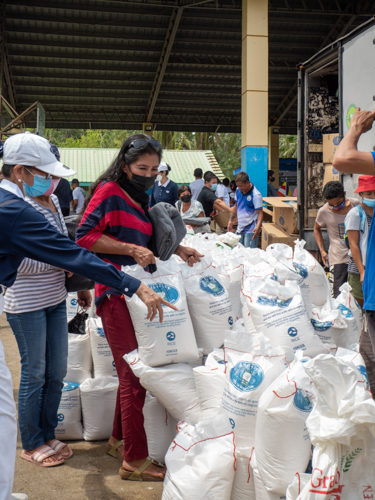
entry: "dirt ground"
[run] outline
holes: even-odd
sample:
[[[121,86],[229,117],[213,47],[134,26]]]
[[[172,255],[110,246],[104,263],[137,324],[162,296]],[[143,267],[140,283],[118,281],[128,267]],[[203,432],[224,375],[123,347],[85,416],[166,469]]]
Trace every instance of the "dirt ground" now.
[[[135,500],[160,500],[162,493],[162,484],[122,481],[118,474],[120,463],[105,453],[105,441],[88,442],[82,441],[73,441],[69,443],[74,451],[74,456],[61,466],[52,468],[43,468],[27,462],[19,458],[22,450],[20,439],[18,435],[17,452],[14,485],[13,491],[29,494],[29,500]],[[14,393],[15,400],[17,401],[20,376],[20,361],[18,349],[12,332],[3,313],[0,317],[0,335],[4,346],[7,363],[13,377]]]

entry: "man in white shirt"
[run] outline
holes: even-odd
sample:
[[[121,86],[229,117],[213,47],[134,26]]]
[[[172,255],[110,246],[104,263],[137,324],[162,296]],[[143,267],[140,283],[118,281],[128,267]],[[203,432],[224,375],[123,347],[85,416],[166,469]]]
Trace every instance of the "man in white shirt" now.
[[[229,193],[224,183],[218,183],[216,191],[216,196],[229,206],[230,206],[230,198]]]
[[[192,200],[197,200],[200,193],[204,185],[205,184],[203,178],[202,180],[203,173],[202,169],[198,168],[197,167],[194,171],[194,177],[197,179],[189,185],[192,195]]]
[[[76,212],[76,214],[80,214],[82,210],[84,205],[86,194],[85,190],[81,187],[79,185],[79,180],[77,179],[73,179],[71,183],[71,184],[73,191],[72,210]]]

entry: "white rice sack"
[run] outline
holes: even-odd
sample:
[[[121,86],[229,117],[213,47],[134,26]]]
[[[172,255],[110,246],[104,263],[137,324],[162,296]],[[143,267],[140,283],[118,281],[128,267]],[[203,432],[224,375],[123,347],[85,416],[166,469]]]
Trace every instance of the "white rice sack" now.
[[[236,445],[240,448],[253,447],[255,440],[257,407],[260,398],[265,389],[285,370],[285,354],[280,347],[276,348],[270,347],[263,335],[252,335],[236,332],[231,332],[230,340],[225,340],[224,347],[226,366],[226,373],[225,388],[222,400],[222,412],[228,416],[236,437]]]
[[[331,299],[330,286],[327,277],[323,268],[313,256],[308,251],[304,249],[305,241],[303,240],[296,240],[295,245],[293,264],[297,271],[305,280],[309,293],[311,301],[314,306],[323,306],[327,301]]]
[[[200,422],[195,427],[182,422],[178,426],[178,433],[167,452],[166,459],[167,472],[164,482],[162,500],[187,500],[210,499],[226,500],[230,499],[235,469],[235,451],[234,434],[227,419],[223,414]]]
[[[277,280],[275,266],[268,262],[262,261],[262,262],[254,265],[247,263],[244,266],[244,284],[249,279],[256,278],[262,280],[266,278],[274,280]]]
[[[297,499],[299,495],[307,484],[309,483],[311,478],[311,474],[303,473],[302,474],[296,473],[295,477],[292,482],[288,487],[286,494],[286,500],[297,500]]]
[[[130,353],[124,355],[124,358],[131,368],[133,372],[139,379],[142,386],[156,397],[162,406],[178,421],[185,421],[194,425],[199,421],[200,409],[194,378],[193,368],[187,364],[180,363],[176,364],[166,365],[159,367],[150,367],[144,364],[139,358],[138,351],[135,350]]]
[[[218,240],[228,245],[233,248],[238,244],[241,238],[241,236],[236,234],[232,232],[228,232],[224,234],[218,236]]]
[[[144,428],[146,433],[149,456],[160,463],[165,463],[165,455],[172,441],[176,434],[176,428],[177,422],[150,392],[146,392],[145,402],[143,407],[144,423]]]
[[[281,494],[285,494],[287,488],[297,472],[304,473],[309,463],[311,452],[311,443],[306,424],[306,420],[312,409],[313,394],[311,388],[311,380],[304,370],[303,365],[302,351],[297,351],[295,359],[289,369],[283,372],[264,392],[259,400],[256,427],[255,448],[257,452],[257,460],[258,468],[263,484],[268,491]]]
[[[245,301],[243,301],[242,313],[245,331],[249,334],[257,333],[257,331],[255,328],[250,312],[247,307]],[[244,296],[243,295],[241,291],[241,301]]]
[[[230,280],[228,291],[233,310],[233,316],[236,320],[242,316],[240,297],[242,283],[243,273],[243,265],[241,264],[234,267],[230,266],[225,267],[229,276]]]
[[[68,293],[68,295],[66,299],[67,321],[68,322],[77,314],[78,310],[78,303],[77,292],[70,292],[72,293]]]
[[[256,500],[255,494],[254,475],[251,466],[251,459],[254,448],[245,448],[236,454],[236,469],[232,489],[230,500]]]
[[[82,440],[83,436],[81,409],[81,404],[79,384],[70,382],[64,382],[60,404],[58,410],[58,423],[55,430],[56,438],[62,441],[67,440]]]
[[[85,335],[75,334],[68,334],[68,349],[67,372],[64,381],[72,382],[80,384],[84,382],[87,378],[91,378],[92,368],[92,357],[90,341],[90,336],[86,333]]]
[[[224,361],[224,355],[223,350],[216,349],[208,355],[205,365],[193,369],[196,388],[200,405],[200,421],[217,415],[221,407],[221,402],[225,384],[225,377],[224,370],[225,366]]]
[[[273,280],[261,280],[251,279],[251,290],[243,291],[245,301],[256,330],[264,333],[274,347],[281,346],[285,353],[289,362],[293,360],[296,350],[303,350],[306,356],[313,357],[318,354],[329,352],[316,334],[311,324],[308,313],[304,304],[299,286],[294,282],[287,282],[284,286]]]
[[[340,288],[340,293],[336,299],[334,299],[335,306],[340,310],[349,328],[351,328],[354,332],[358,331],[359,332],[361,331],[362,321],[362,310],[361,308],[351,293],[351,288],[348,283],[344,283]]]
[[[96,318],[89,318],[86,322],[86,331],[89,335],[94,369],[94,374],[95,378],[98,378],[112,376],[117,376],[117,373],[112,353],[104,332],[101,317]]]
[[[181,267],[182,271],[189,309],[193,325],[198,347],[203,348],[206,354],[214,349],[222,346],[224,339],[224,333],[226,329],[232,329],[234,324],[233,308],[227,291],[223,285],[218,274],[212,265],[212,260],[206,257],[190,268],[187,264]]]
[[[352,350],[339,347],[336,352],[335,357],[354,364],[361,376],[361,378],[366,386],[366,387],[370,392],[370,386],[367,372],[366,368],[365,363],[361,354]]]
[[[251,466],[253,474],[256,500],[286,500],[286,494],[280,494],[267,491],[261,479],[257,463],[256,453],[254,449],[251,459]]]
[[[157,262],[157,271],[152,274],[148,273],[139,265],[123,267],[124,272],[140,280],[163,298],[178,308],[177,312],[163,305],[163,323],[159,323],[159,312],[152,322],[147,318],[147,307],[135,293],[131,298],[126,297],[126,302],[132,319],[139,348],[139,355],[143,362],[149,366],[158,366],[166,364],[193,361],[198,359],[198,352],[192,324],[189,313],[181,271],[182,267],[177,264],[174,259]]]
[[[312,309],[311,322],[316,332],[322,341],[322,342],[334,344],[339,347],[349,348],[353,344],[359,342],[359,330],[353,331],[353,328],[348,328],[346,321],[344,320],[340,310],[331,310],[328,304],[319,309],[317,308]]]
[[[81,394],[82,413],[83,421],[83,438],[88,441],[109,439],[112,433],[118,385],[118,379],[114,377],[101,377],[103,378],[88,379],[80,386]]]

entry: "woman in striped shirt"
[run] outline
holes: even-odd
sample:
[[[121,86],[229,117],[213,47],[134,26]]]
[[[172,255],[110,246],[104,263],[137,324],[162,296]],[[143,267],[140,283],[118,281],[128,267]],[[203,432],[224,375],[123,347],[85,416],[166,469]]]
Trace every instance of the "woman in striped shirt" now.
[[[55,429],[58,422],[57,417],[64,377],[67,369],[68,337],[66,306],[65,272],[48,264],[25,258],[19,267],[16,281],[7,291],[4,303],[4,310],[7,314],[7,319],[15,336],[21,357],[21,378],[19,390],[18,407],[19,424],[23,451],[20,457],[45,467],[60,465],[74,453],[68,446],[55,439]],[[44,216],[61,233],[68,237],[67,230],[57,197],[52,194],[60,179],[53,176],[52,179],[45,179],[45,173],[34,167],[26,167],[35,178],[33,187],[25,186],[26,195],[25,200]],[[48,448],[53,448],[42,461],[36,459]]]
[[[147,215],[149,198],[146,191],[152,187],[157,175],[162,153],[161,144],[147,135],[135,134],[125,140],[117,157],[103,175],[92,185],[89,196],[86,201],[87,206],[76,234],[77,243],[88,250],[96,252],[98,256],[120,269],[121,266],[139,264],[144,268],[155,263],[155,257],[147,247],[152,234],[152,225]],[[143,425],[144,420],[142,411],[146,392],[123,358],[124,354],[131,352],[138,347],[133,326],[125,300],[114,290],[97,284],[95,288],[95,300],[98,314],[102,320],[104,331],[112,352],[119,379],[119,385],[113,430],[107,446],[107,452],[120,460],[122,464],[119,475],[124,479],[150,481],[163,481],[165,474],[165,469],[148,460],[147,440]],[[199,260],[200,255],[194,250],[179,246],[176,253],[191,265]]]

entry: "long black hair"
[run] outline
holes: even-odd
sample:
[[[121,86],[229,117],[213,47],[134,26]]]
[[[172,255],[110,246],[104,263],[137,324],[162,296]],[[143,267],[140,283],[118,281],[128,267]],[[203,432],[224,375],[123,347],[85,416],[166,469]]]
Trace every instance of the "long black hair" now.
[[[149,141],[153,138],[144,134],[134,134],[125,139],[116,158],[112,162],[106,171],[102,174],[99,177],[90,187],[89,194],[86,199],[84,209],[85,210],[91,199],[98,185],[105,181],[111,181],[118,182],[122,176],[126,176],[125,172],[122,169],[123,160],[128,165],[138,160],[143,155],[147,153],[150,154],[157,154],[159,158],[159,164],[162,157],[162,149],[153,147],[151,144],[147,144],[143,147],[139,149],[132,147],[126,151],[127,148],[133,141],[143,139]]]

